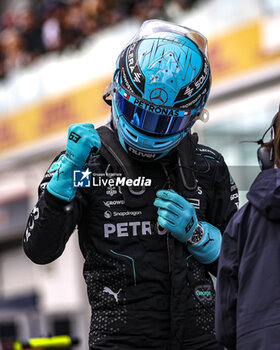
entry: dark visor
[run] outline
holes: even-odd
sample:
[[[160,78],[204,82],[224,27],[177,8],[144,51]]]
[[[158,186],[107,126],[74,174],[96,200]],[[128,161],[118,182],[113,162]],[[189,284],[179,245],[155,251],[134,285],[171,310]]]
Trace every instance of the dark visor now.
[[[190,115],[178,116],[174,116],[174,114],[178,114],[178,111],[166,108],[160,107],[150,107],[156,110],[162,111],[162,114],[155,113],[146,109],[141,108],[133,103],[129,101],[118,92],[115,92],[115,100],[118,107],[121,113],[130,124],[139,129],[150,133],[163,135],[167,135],[174,134],[185,129],[189,128],[192,124],[193,119]],[[142,105],[146,105],[143,102]]]

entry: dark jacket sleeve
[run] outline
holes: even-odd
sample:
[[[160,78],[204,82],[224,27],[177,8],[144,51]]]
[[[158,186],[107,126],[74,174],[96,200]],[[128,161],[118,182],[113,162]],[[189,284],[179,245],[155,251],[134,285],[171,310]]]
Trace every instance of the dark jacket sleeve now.
[[[210,193],[207,217],[210,218],[210,223],[219,228],[222,235],[229,221],[233,215],[237,210],[239,205],[239,201],[238,190],[236,185],[233,179],[230,174],[227,166],[222,156],[219,155],[211,189]]]
[[[81,191],[78,191],[74,199],[70,203],[55,197],[47,191],[46,186],[54,173],[53,169],[55,164],[59,161],[60,154],[50,166],[39,186],[39,198],[37,203],[29,216],[23,239],[23,247],[26,254],[32,261],[38,264],[46,264],[51,262],[58,258],[62,253],[69,238],[78,223],[83,211],[86,201]]]
[[[212,184],[211,188],[209,192],[209,200],[207,214],[207,221],[216,227],[220,229],[221,233],[223,233],[229,221],[236,211],[237,211],[239,203],[238,189],[233,179],[230,174],[227,166],[223,158],[220,154],[217,154],[216,165]],[[207,266],[208,270],[215,276],[217,275],[217,271],[218,259]]]
[[[236,348],[236,308],[238,289],[238,246],[237,237],[239,236],[240,224],[240,218],[242,215],[242,210],[235,214],[224,232],[223,237],[221,252],[219,260],[216,290],[216,301],[215,320],[216,336],[218,341],[229,349],[232,350]]]

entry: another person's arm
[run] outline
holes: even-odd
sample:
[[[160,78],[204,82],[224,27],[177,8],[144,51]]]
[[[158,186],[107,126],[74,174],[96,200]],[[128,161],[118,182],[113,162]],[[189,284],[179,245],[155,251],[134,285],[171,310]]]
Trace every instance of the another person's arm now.
[[[231,218],[238,209],[239,203],[238,189],[232,177],[229,172],[228,168],[221,154],[217,153],[215,172],[213,179],[211,188],[209,190],[209,203],[207,208],[206,216],[206,220],[213,225],[218,228],[223,236],[224,231],[227,225]],[[209,270],[215,277],[217,273],[218,259],[207,266]]]
[[[215,321],[216,337],[219,342],[230,350],[234,350],[236,347],[236,309],[238,290],[238,251],[237,240],[239,228],[238,219],[241,212],[240,210],[232,219],[229,224],[224,233],[218,267],[218,271],[216,289],[216,300]]]

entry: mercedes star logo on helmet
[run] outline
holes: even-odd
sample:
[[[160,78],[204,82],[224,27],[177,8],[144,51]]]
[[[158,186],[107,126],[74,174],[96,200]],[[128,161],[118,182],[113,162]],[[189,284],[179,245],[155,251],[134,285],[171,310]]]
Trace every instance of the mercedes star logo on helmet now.
[[[163,105],[167,102],[168,98],[168,94],[167,93],[164,89],[160,88],[155,88],[157,89],[152,90],[150,94],[150,101],[154,103],[156,105]]]

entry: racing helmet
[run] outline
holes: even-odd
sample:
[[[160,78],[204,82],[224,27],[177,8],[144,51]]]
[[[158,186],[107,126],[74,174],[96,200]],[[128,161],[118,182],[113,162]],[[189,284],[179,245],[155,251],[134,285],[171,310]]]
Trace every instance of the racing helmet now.
[[[211,76],[207,52],[207,39],[199,33],[191,29],[161,20],[150,20],[143,23],[138,33],[123,50],[118,58],[110,90],[112,97],[112,120],[122,147],[134,158],[147,161],[160,159],[177,146],[193,125],[198,118],[203,119],[203,108],[206,103],[209,94],[211,82]]]

